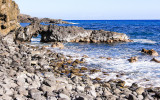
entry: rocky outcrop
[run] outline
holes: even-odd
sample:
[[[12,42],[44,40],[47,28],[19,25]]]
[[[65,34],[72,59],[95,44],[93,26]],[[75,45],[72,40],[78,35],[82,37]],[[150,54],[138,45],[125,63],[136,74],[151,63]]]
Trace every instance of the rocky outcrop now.
[[[41,40],[43,42],[76,42],[83,41],[87,41],[87,40],[91,34],[93,32],[90,30],[86,30],[80,27],[73,26],[69,27],[66,27],[54,25],[54,26],[51,25],[49,26],[47,31],[43,31],[40,33],[42,37]],[[80,40],[82,39],[87,39],[85,40]]]
[[[23,14],[19,14],[18,17],[18,22],[21,23],[26,23],[39,22],[39,23],[43,22],[57,24],[68,24],[68,22],[64,21],[63,21],[60,19],[55,19],[45,18],[41,18],[41,19],[37,17],[32,17],[29,15]]]
[[[81,42],[98,43],[104,42],[107,43],[124,42],[131,42],[126,34],[114,32],[112,32],[101,30],[85,30],[84,28],[75,26],[66,26],[48,25],[49,26],[42,25],[38,23],[31,23],[30,25],[24,28],[22,27],[17,30],[16,35],[17,40],[24,41],[30,41],[33,35],[38,36],[36,35],[41,34],[41,42]]]
[[[38,23],[31,23],[29,26],[23,27],[18,28],[15,32],[16,38],[16,40],[18,40],[22,42],[32,41],[31,40],[31,39],[33,36],[37,36],[39,34],[36,32],[40,30],[40,24]]]
[[[85,29],[81,27],[73,26],[69,27],[71,26],[65,27],[66,26],[61,26],[53,25],[55,26],[50,26],[47,31],[43,31],[40,33],[42,37],[41,40],[43,42],[91,42],[95,43],[102,42],[108,43],[121,42],[130,42],[131,40],[130,41],[126,34],[120,33],[112,32],[101,30],[85,30]]]
[[[32,17],[29,15],[23,14],[19,14],[18,17],[18,22],[21,23],[27,23],[38,22],[40,20],[36,17]]]
[[[19,28],[19,23],[17,21],[17,15],[19,14],[19,10],[18,6],[14,1],[10,0],[0,0],[0,31],[2,36],[7,35],[10,31],[15,30],[18,26]]]

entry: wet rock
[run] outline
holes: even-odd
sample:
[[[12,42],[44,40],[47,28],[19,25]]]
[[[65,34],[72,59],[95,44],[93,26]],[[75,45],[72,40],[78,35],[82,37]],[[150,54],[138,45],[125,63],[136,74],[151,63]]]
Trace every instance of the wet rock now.
[[[71,71],[73,73],[79,73],[80,69],[76,68],[72,68]]]
[[[156,50],[150,49],[152,50],[147,50],[143,48],[141,52],[148,54],[152,56],[158,56],[159,55],[158,52],[154,51]]]
[[[155,58],[154,58],[150,61],[153,61],[157,63],[160,63],[160,61]]]
[[[81,73],[84,73],[88,71],[88,68],[84,67],[81,67],[80,70]]]
[[[90,72],[92,73],[101,72],[101,70],[95,69],[91,69]]]
[[[111,60],[113,58],[109,57],[108,56],[107,60]]]
[[[103,80],[102,79],[97,77],[98,78],[96,78],[93,80],[99,81]]]
[[[82,57],[86,58],[90,58],[86,55],[83,55]]]
[[[79,61],[83,62],[87,61],[83,58]]]
[[[53,42],[55,43],[52,43],[51,47],[55,48],[56,47],[63,49],[64,47],[63,43],[57,42]]]
[[[138,61],[138,57],[131,57],[131,58],[127,60],[131,63],[137,62]]]
[[[121,87],[124,87],[125,85],[125,81],[119,80],[121,81],[116,82],[119,83],[117,85]]]
[[[135,91],[138,89],[138,85],[135,83],[133,83],[130,88],[130,90]]]

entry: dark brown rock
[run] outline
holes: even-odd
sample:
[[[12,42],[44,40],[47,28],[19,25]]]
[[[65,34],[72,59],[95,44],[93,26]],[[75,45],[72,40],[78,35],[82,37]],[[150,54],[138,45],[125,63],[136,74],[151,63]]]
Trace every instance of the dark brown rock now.
[[[138,61],[138,57],[131,57],[131,58],[127,60],[132,63],[133,63]]]
[[[159,55],[158,52],[154,51],[156,50],[150,49],[152,50],[147,50],[143,48],[141,52],[148,54],[152,56],[158,56]]]
[[[159,63],[160,63],[160,61],[154,58],[150,61],[153,61]]]

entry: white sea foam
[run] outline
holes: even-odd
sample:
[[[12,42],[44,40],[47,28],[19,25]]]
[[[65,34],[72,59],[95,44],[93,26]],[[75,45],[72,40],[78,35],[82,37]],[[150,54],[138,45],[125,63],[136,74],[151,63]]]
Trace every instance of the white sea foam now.
[[[78,23],[68,22],[70,23],[68,24],[80,24]]]
[[[31,42],[40,42],[40,38],[33,38],[32,37]]]
[[[112,60],[102,59],[98,57],[97,58],[98,52],[97,54],[95,53],[94,57],[93,55],[88,58],[84,58],[86,59],[86,63],[85,66],[92,67],[98,67],[103,71],[105,71],[109,73],[109,76],[102,75],[104,74],[102,73],[98,73],[90,75],[91,78],[101,77],[103,81],[108,81],[111,79],[117,79],[116,75],[119,75],[121,76],[117,78],[125,81],[127,86],[129,86],[133,83],[138,83],[140,86],[145,87],[151,87],[153,84],[153,87],[157,87],[160,86],[160,67],[159,63],[151,62],[150,60],[153,58],[146,56],[148,57],[139,57],[139,60],[135,63],[128,63],[130,62],[126,59],[129,59],[129,57],[122,57],[112,58]],[[58,52],[62,53],[65,55],[69,55],[73,56],[73,59],[81,59],[83,54],[76,52],[74,52],[68,49],[58,50],[60,49],[53,49],[56,50]],[[120,75],[122,72],[125,75]],[[160,59],[160,57],[157,57],[157,59]],[[71,49],[77,49],[75,48],[77,47],[73,48]],[[126,55],[125,55],[123,56],[128,56]],[[81,51],[80,49],[79,51]]]
[[[133,39],[134,42],[141,43],[143,43],[154,44],[158,42],[147,39]]]
[[[99,68],[103,71],[107,72],[110,75],[108,76],[102,74],[104,73],[98,73],[90,75],[91,78],[95,78],[98,77],[102,78],[103,81],[108,81],[111,79],[117,79],[121,79],[125,81],[127,86],[129,86],[133,83],[138,83],[140,86],[145,87],[159,87],[160,85],[160,64],[155,62],[151,62],[152,57],[151,56],[139,55],[135,55],[139,58],[137,62],[133,63],[129,63],[128,59],[134,54],[138,51],[134,50],[131,51],[128,49],[123,48],[124,51],[114,48],[109,48],[105,49],[105,51],[97,47],[98,48],[93,48],[92,50],[88,51],[87,47],[83,45],[74,46],[70,45],[68,46],[64,44],[66,48],[62,49],[56,48],[49,48],[51,47],[47,48],[57,52],[62,53],[67,56],[68,55],[72,56],[73,61],[74,60],[77,59],[81,59],[83,55],[88,55],[89,57],[90,58],[85,58],[86,62],[85,65],[81,65],[83,66],[95,68]],[[110,57],[111,54],[107,52],[112,51],[116,56],[113,56],[111,60],[103,59],[99,58],[99,56]],[[157,57],[155,58],[160,60],[160,57]],[[122,55],[118,55],[117,57],[117,54],[121,54]],[[119,75],[119,77],[117,78],[117,75]],[[82,47],[84,46],[85,48]],[[104,54],[102,53],[105,52]]]

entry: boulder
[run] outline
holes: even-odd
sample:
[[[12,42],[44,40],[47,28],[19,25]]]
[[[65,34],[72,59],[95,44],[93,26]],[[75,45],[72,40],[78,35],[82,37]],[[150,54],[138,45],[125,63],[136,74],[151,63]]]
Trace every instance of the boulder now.
[[[55,48],[56,47],[63,49],[64,47],[63,43],[57,42],[53,42],[55,43],[52,43],[51,47]]]
[[[17,3],[16,5],[15,1],[9,0],[0,0],[0,24],[1,22],[0,29],[1,34],[0,32],[0,34],[3,36],[7,35],[9,32],[16,29],[20,26],[18,22],[17,21],[17,17],[19,13],[19,9]]]
[[[131,58],[127,60],[132,63],[134,62],[137,62],[138,61],[138,57],[131,57]]]
[[[160,61],[154,58],[150,61],[153,61],[159,63],[160,63]]]
[[[154,51],[156,50],[150,49],[152,50],[147,50],[143,48],[141,52],[145,53],[152,56],[158,56],[159,55],[158,52]]]

